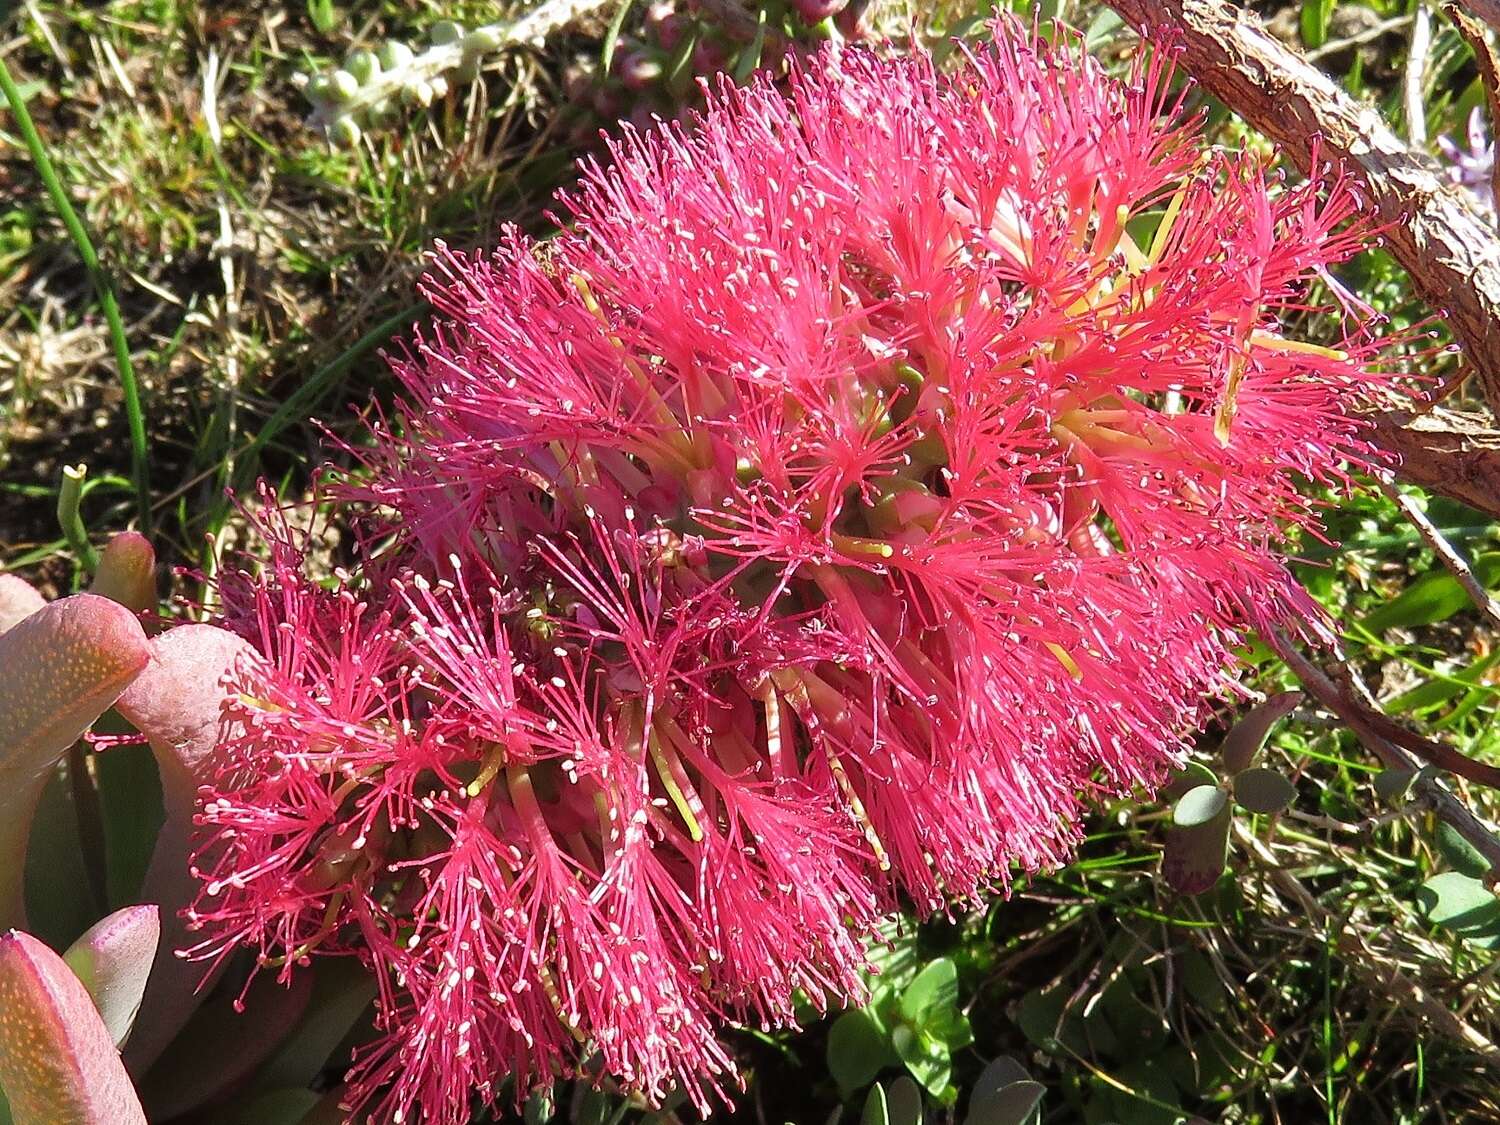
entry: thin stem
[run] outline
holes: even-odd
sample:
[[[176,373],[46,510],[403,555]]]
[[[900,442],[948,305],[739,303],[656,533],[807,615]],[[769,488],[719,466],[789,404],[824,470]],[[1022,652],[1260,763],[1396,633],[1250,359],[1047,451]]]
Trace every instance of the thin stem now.
[[[58,494],[57,515],[61,529],[80,566],[91,575],[97,570],[99,559],[98,553],[90,541],[80,513],[80,505],[87,468],[83,464],[76,466],[64,466]]]
[[[132,474],[141,532],[149,534],[151,512],[147,441],[138,385],[122,320],[112,284],[100,261],[87,232],[69,200],[26,107],[24,99],[4,61],[0,58],[0,87],[15,119],[34,165],[59,216],[68,232],[93,284],[108,326],[124,400],[131,445]]]
[[[1389,482],[1381,481],[1380,486],[1385,495],[1394,502],[1441,562],[1447,567],[1474,604],[1493,624],[1500,627],[1500,608],[1460,553],[1449,543],[1442,533],[1410,498]]]

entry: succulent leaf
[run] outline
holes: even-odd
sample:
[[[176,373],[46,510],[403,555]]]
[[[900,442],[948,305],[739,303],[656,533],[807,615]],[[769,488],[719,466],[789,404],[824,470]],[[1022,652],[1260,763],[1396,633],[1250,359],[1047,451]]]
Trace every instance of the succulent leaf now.
[[[154,905],[137,905],[115,912],[95,924],[64,953],[64,960],[84,984],[117,1046],[124,1042],[132,1027],[139,1009],[160,937],[159,908]]]
[[[78,594],[43,607],[0,636],[0,786],[0,925],[18,923],[22,917],[24,856],[35,809],[50,772],[59,759],[146,666],[149,654],[148,642],[134,615],[120,604],[92,594]]]
[[[145,1125],[147,1120],[110,1035],[85,987],[61,957],[31,935],[13,931],[0,936],[0,1086],[5,1090],[14,1125]]]
[[[0,635],[46,605],[45,599],[32,585],[14,574],[0,574]]]
[[[118,711],[149,739],[158,766],[166,814],[141,894],[161,907],[162,936],[142,1007],[145,1014],[126,1051],[127,1059],[137,1072],[150,1064],[184,1024],[198,1002],[196,994],[204,976],[203,968],[176,957],[174,951],[186,944],[186,931],[179,914],[191,901],[197,886],[187,868],[197,791],[222,735],[224,708],[230,697],[224,679],[240,662],[254,658],[254,650],[241,637],[212,625],[184,624],[153,639],[149,665],[118,701]]]
[[[137,532],[127,531],[115,535],[100,553],[99,562],[90,588],[91,592],[118,602],[138,614],[153,610],[157,607],[155,575],[155,553],[149,541]]]

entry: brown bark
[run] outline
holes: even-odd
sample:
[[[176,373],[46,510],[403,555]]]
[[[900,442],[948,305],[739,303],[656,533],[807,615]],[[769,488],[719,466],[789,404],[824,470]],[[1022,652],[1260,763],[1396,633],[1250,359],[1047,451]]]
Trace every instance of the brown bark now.
[[[1423,415],[1392,411],[1371,417],[1375,425],[1375,440],[1386,449],[1399,455],[1403,463],[1398,474],[1402,479],[1467,504],[1492,517],[1500,520],[1500,435],[1489,418],[1481,415],[1439,409]]]
[[[1460,191],[1447,185],[1435,160],[1409,149],[1386,125],[1377,110],[1355,101],[1304,57],[1269,34],[1256,16],[1225,0],[1108,0],[1127,21],[1161,41],[1181,44],[1181,64],[1207,90],[1280,145],[1305,171],[1314,150],[1345,165],[1377,219],[1386,226],[1385,237],[1392,252],[1406,270],[1418,295],[1444,316],[1477,373],[1491,408],[1500,409],[1500,244],[1488,222]]]

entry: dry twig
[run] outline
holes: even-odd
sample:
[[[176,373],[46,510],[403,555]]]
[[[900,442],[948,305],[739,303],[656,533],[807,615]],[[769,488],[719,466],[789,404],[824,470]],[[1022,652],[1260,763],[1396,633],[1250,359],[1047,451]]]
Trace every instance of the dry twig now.
[[[1500,770],[1469,759],[1451,747],[1422,738],[1400,726],[1380,712],[1367,687],[1351,669],[1344,665],[1337,671],[1342,687],[1326,671],[1302,653],[1285,633],[1277,631],[1265,639],[1299,679],[1309,694],[1343,721],[1387,768],[1415,773],[1412,789],[1421,801],[1474,847],[1490,865],[1490,879],[1500,879],[1500,840],[1440,780],[1420,773],[1415,753],[1434,764],[1491,786],[1500,783]]]
[[[1432,38],[1431,12],[1427,6],[1419,1],[1414,12],[1403,79],[1403,103],[1408,143],[1415,147],[1425,146],[1428,140],[1424,99],[1426,66]]]
[[[1443,536],[1439,530],[1410,498],[1388,482],[1381,481],[1381,489],[1394,502],[1438,558],[1451,572],[1475,605],[1492,624],[1500,627],[1500,608],[1462,556]]]

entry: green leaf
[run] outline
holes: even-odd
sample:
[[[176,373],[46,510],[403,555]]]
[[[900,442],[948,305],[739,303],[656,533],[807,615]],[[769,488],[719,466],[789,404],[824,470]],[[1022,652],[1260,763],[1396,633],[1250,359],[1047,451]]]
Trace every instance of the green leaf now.
[[[977,1095],[972,1102],[964,1125],[1025,1125],[1034,1120],[1046,1089],[1041,1083],[1028,1079],[1020,1079],[990,1092],[981,1100]]]
[[[876,1084],[870,1091],[865,1102],[863,1112],[861,1116],[861,1125],[889,1125],[889,1114],[885,1093],[881,1085]]]
[[[1359,623],[1366,630],[1377,635],[1391,628],[1427,625],[1447,619],[1471,604],[1469,597],[1455,578],[1446,570],[1434,570],[1420,576],[1398,595],[1363,618]],[[1483,587],[1490,589],[1500,582],[1500,551],[1477,556],[1471,568]]]
[[[306,1089],[275,1089],[250,1098],[245,1104],[221,1109],[211,1115],[212,1125],[300,1125],[319,1104],[321,1096]]]
[[[618,7],[607,28],[602,42],[599,71],[599,77],[603,79],[609,75],[617,46],[626,17],[633,6],[633,0],[619,0]]]
[[[1208,956],[1196,949],[1190,949],[1182,960],[1181,977],[1184,990],[1196,1005],[1213,1014],[1222,1013],[1228,1006],[1229,996],[1223,981],[1215,970]]]
[[[1228,796],[1218,785],[1198,785],[1191,789],[1180,798],[1174,807],[1172,820],[1174,825],[1180,828],[1194,828],[1208,824],[1221,815],[1228,807]]]
[[[0,635],[0,727],[0,772],[7,778],[0,790],[0,927],[20,922],[23,909],[23,860],[35,810],[56,763],[145,667],[150,656],[146,638],[133,614],[113,601],[81,593],[49,604]]]
[[[947,958],[939,958],[929,963],[907,987],[901,998],[899,1010],[902,1017],[919,1028],[925,1023],[930,1013],[937,1009],[955,1007],[958,998],[957,971],[955,963]]]
[[[1026,1068],[1012,1056],[999,1056],[987,1064],[975,1082],[971,1092],[971,1100],[985,1097],[1015,1082],[1028,1080],[1030,1075]]]
[[[1088,1047],[1079,1033],[1076,1018],[1068,1003],[1068,990],[1059,985],[1043,989],[1036,989],[1023,995],[1016,1011],[1015,1020],[1025,1037],[1036,1047],[1053,1054],[1064,1050],[1077,1051]]]
[[[1168,781],[1159,792],[1163,800],[1176,801],[1193,788],[1203,785],[1216,785],[1219,779],[1215,772],[1199,761],[1189,760]]]
[[[1430,922],[1454,932],[1467,941],[1482,948],[1500,949],[1500,900],[1478,880],[1459,871],[1440,873],[1427,880],[1417,892],[1418,904]]]
[[[1094,17],[1085,31],[1084,40],[1085,50],[1089,52],[1096,51],[1112,38],[1124,23],[1123,18],[1111,9],[1105,9]]]
[[[29,583],[14,574],[0,573],[0,635],[46,605],[45,598]]]
[[[854,1010],[842,1014],[830,1028],[827,1049],[827,1060],[829,1069],[845,1098],[872,1081],[882,1068],[895,1065],[900,1061],[893,1052],[888,1038],[877,1025],[869,1013],[863,1010]]]
[[[955,1004],[932,1009],[917,1030],[947,1047],[951,1052],[973,1044],[973,1030],[967,1017]]]
[[[90,592],[116,601],[137,614],[156,610],[155,553],[149,541],[138,532],[126,531],[115,535],[100,553]]]
[[[552,1118],[554,1109],[551,1099],[545,1091],[536,1091],[527,1100],[524,1111],[523,1118],[524,1125],[546,1125]]]
[[[244,997],[244,1011],[236,1011],[234,1003],[240,991],[237,985],[220,989],[204,1002],[161,1058],[143,1077],[141,1093],[154,1121],[167,1121],[207,1104],[227,1090],[242,1084],[273,1052],[300,1020],[312,993],[312,973],[298,972],[284,985],[272,973],[263,973],[255,977]]]
[[[744,84],[748,80],[760,64],[764,49],[767,19],[767,9],[758,6],[756,31],[750,43],[741,50],[733,69],[733,76],[736,83]]]
[[[951,1054],[945,1045],[904,1025],[892,1031],[891,1041],[896,1053],[911,1074],[933,1097],[945,1099],[952,1071]]]
[[[1470,692],[1483,674],[1500,661],[1500,647],[1450,676],[1432,679],[1398,695],[1385,704],[1385,710],[1392,715],[1419,713],[1439,707],[1460,694]],[[1484,688],[1487,694],[1492,689]]]
[[[588,1088],[583,1091],[579,1103],[572,1121],[574,1125],[604,1125],[616,1107],[616,1100],[603,1091],[595,1088]]]
[[[309,1085],[329,1063],[334,1050],[345,1040],[351,1029],[366,1012],[375,998],[376,986],[368,972],[354,959],[326,959],[318,965],[306,1013],[294,1031],[256,1075],[255,1085],[262,1087],[301,1087]]]
[[[1264,767],[1254,767],[1237,774],[1233,783],[1235,798],[1238,803],[1253,813],[1267,815],[1280,812],[1290,806],[1297,796],[1296,786],[1278,771]]]
[[[1439,851],[1447,862],[1457,871],[1472,878],[1481,879],[1490,870],[1490,864],[1474,846],[1445,821],[1439,821],[1435,833],[1435,841]]]
[[[901,1076],[892,1081],[886,1091],[887,1114],[890,1125],[923,1125],[923,1105],[921,1093],[916,1084],[909,1077]]]
[[[162,907],[163,947],[176,950],[193,943],[180,914],[200,888],[187,869],[199,786],[209,779],[216,749],[229,734],[226,706],[231,696],[230,680],[242,682],[259,657],[245,639],[211,624],[188,623],[173,628],[151,641],[151,663],[119,698],[116,710],[149,739],[160,780],[165,818],[154,843],[141,897]],[[200,1001],[201,967],[172,956],[159,956],[143,1001],[144,1016],[125,1052],[133,1068],[143,1072],[181,1028]]]
[[[330,35],[336,28],[339,21],[337,12],[331,0],[307,0],[307,10],[310,23],[318,33],[324,36]]]
[[[1131,1125],[1177,1125],[1186,1115],[1173,1108],[1180,1096],[1175,1084],[1155,1059],[1141,1059],[1126,1063],[1114,1072],[1113,1078],[1128,1089],[1122,1090],[1112,1085],[1105,1086],[1103,1091],[1113,1119]],[[1091,1076],[1091,1083],[1104,1084],[1102,1079]]]
[[[1407,799],[1408,793],[1419,772],[1414,770],[1384,769],[1374,776],[1373,785],[1378,796],[1392,804],[1403,804]]]
[[[38,798],[25,856],[26,929],[55,949],[65,947],[83,933],[99,915],[100,905],[92,891],[81,831],[79,812],[70,781],[59,768],[52,769]]]
[[[1221,755],[1226,769],[1232,774],[1239,773],[1253,766],[1274,724],[1293,711],[1303,698],[1300,692],[1290,691],[1274,695],[1251,708],[1227,733],[1221,745]]]
[[[1299,19],[1301,35],[1304,45],[1311,50],[1320,47],[1327,42],[1329,25],[1334,7],[1334,0],[1303,0]]]
[[[141,900],[142,886],[156,840],[162,828],[164,813],[160,779],[151,749],[146,745],[121,745],[94,757],[92,764],[97,778],[105,841],[107,895],[109,907],[120,907]],[[119,733],[129,728],[111,711],[100,725],[107,730],[112,717]]]

